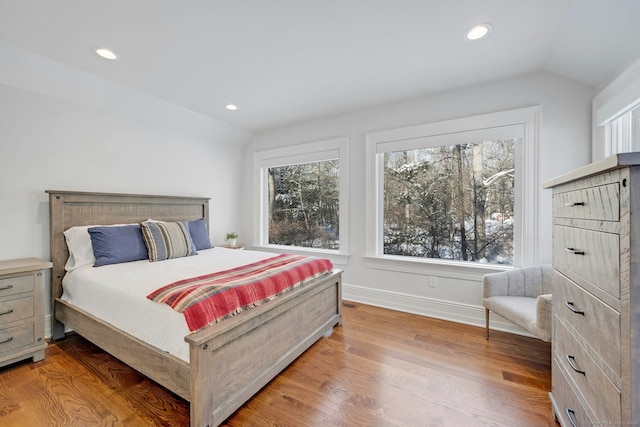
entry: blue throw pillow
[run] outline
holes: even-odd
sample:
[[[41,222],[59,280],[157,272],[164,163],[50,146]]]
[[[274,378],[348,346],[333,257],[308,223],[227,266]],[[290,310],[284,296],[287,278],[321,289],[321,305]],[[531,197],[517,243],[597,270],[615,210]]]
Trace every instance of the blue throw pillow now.
[[[147,259],[148,255],[139,224],[130,225],[107,227],[92,227],[88,229],[91,239],[95,260],[94,267]]]
[[[189,222],[188,225],[190,234],[197,251],[198,250],[208,249],[212,248],[205,220],[206,219],[202,218],[201,219]]]

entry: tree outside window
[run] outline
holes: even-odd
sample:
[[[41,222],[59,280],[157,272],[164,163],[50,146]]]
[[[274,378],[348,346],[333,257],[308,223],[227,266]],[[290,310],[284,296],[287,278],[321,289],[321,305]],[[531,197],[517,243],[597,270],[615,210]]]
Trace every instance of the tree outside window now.
[[[267,169],[268,184],[268,244],[339,250],[339,159],[330,160],[274,167]]]
[[[512,265],[514,261],[514,156],[516,139],[503,139],[481,142],[389,152],[384,154],[383,241],[383,254]]]

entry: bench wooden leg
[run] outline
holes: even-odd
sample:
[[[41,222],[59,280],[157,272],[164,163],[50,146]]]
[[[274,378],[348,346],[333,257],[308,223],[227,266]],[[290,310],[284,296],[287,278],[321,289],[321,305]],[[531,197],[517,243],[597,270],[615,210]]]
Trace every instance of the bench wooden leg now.
[[[488,341],[489,337],[489,309],[485,309],[486,313],[485,312],[486,328],[486,338]]]

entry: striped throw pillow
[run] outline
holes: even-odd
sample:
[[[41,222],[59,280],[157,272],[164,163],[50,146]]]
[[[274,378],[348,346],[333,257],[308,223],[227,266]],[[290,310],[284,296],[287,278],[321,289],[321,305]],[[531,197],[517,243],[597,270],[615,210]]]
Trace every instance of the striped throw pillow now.
[[[176,258],[189,256],[198,254],[191,237],[189,230],[188,222],[184,221],[166,222],[153,222],[145,221],[140,224],[144,241],[148,251],[150,261],[153,262]]]

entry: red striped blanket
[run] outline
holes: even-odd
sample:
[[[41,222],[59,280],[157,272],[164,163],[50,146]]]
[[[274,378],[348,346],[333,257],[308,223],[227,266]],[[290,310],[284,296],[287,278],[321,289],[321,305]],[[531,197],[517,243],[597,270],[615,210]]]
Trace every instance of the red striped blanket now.
[[[235,268],[188,279],[184,279],[165,286],[153,292],[147,296],[150,300],[167,304],[175,310],[184,314],[189,328],[192,332],[221,321],[248,308],[254,307],[270,300],[287,291],[299,286],[305,282],[332,269],[332,263],[327,259],[283,254],[277,256]]]

